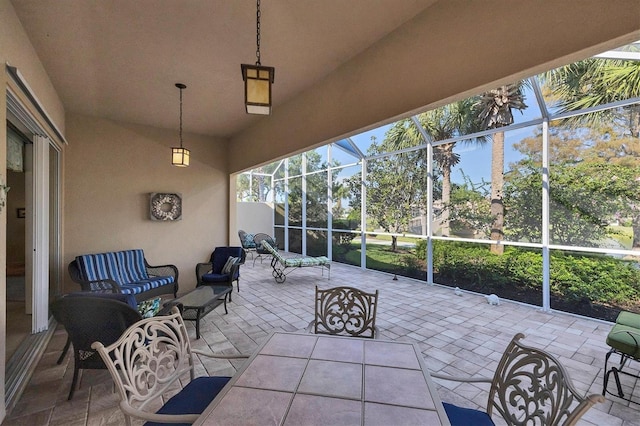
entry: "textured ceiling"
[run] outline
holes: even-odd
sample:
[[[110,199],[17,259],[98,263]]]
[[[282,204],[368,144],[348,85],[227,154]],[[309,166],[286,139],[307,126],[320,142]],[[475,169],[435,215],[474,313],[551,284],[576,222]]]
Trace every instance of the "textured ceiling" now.
[[[184,131],[228,138],[264,117],[247,115],[244,111],[240,63],[256,63],[256,3],[249,0],[63,0],[13,0],[12,4],[67,111],[138,124],[174,129],[178,126],[179,92],[174,83],[181,82],[188,86],[183,93]],[[264,0],[261,4],[261,63],[275,68],[274,109],[293,98],[433,4],[436,0]]]

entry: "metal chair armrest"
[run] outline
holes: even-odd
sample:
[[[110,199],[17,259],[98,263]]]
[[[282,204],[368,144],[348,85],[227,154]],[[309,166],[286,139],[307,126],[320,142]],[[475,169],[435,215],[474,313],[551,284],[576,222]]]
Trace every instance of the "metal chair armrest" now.
[[[210,358],[225,359],[243,359],[249,358],[249,355],[242,354],[232,355],[220,354],[216,354],[209,352],[197,349],[192,349],[192,352],[199,355],[206,356]]]
[[[492,379],[483,377],[460,377],[452,376],[445,374],[436,373],[430,372],[430,377],[445,380],[460,382],[471,383],[481,382],[488,383],[492,383]]]

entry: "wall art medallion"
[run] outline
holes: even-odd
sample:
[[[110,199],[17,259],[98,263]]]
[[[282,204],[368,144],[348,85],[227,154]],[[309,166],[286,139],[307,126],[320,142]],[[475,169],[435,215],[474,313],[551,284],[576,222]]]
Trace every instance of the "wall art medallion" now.
[[[156,221],[174,221],[182,219],[182,196],[178,193],[150,193],[150,219]]]

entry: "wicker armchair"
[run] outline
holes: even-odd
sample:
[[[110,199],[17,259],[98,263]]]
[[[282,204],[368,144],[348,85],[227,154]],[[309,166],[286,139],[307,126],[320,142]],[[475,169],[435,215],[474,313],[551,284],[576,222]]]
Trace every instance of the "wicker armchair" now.
[[[68,340],[63,351],[63,357],[71,342],[73,346],[74,360],[74,372],[71,387],[67,399],[72,400],[75,391],[79,370],[84,369],[107,369],[101,358],[91,346],[94,341],[99,341],[110,344],[116,341],[126,328],[143,318],[138,311],[128,304],[112,298],[89,296],[78,296],[72,297],[66,296],[57,300],[52,304],[51,309],[54,318],[65,327],[68,335]]]
[[[565,370],[556,358],[542,350],[526,346],[519,341],[524,338],[524,334],[518,333],[513,338],[504,353],[492,378],[460,378],[434,373],[430,373],[433,378],[463,382],[484,382],[490,384],[488,402],[486,411],[459,407],[452,404],[444,403],[445,409],[452,426],[473,425],[480,426],[494,424],[491,418],[495,410],[508,425],[525,425],[568,426],[575,425],[588,409],[597,403],[606,401],[603,396],[595,394],[583,396],[573,387]]]
[[[240,290],[239,286],[240,276],[240,266],[245,263],[246,253],[242,247],[216,247],[211,254],[209,262],[205,263],[198,263],[196,266],[196,277],[197,287],[204,285],[221,285],[228,284],[231,288],[234,280],[236,283],[238,293]],[[232,256],[236,260],[228,266],[228,270],[225,269],[226,264]]]

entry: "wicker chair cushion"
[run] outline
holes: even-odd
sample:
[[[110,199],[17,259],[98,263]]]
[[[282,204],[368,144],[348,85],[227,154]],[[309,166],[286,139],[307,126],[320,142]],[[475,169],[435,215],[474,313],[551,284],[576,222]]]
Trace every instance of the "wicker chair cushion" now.
[[[471,425],[476,426],[496,426],[487,413],[483,411],[460,407],[447,403],[443,403],[447,416],[449,419],[452,426],[467,426]]]
[[[212,253],[210,258],[210,262],[212,265],[212,269],[211,274],[221,274],[224,267],[230,256],[231,257],[236,257],[240,258],[243,253],[243,249],[240,247],[235,247],[216,247]],[[228,274],[226,278],[228,280]],[[238,277],[236,276],[234,279]]]
[[[230,379],[230,377],[198,377],[187,384],[180,392],[169,399],[157,413],[160,414],[199,414],[203,412],[209,404],[222,389]],[[159,426],[165,423],[146,422],[144,426]],[[189,425],[191,424],[177,423],[173,425]]]
[[[92,281],[109,279],[118,283],[121,287],[124,294],[138,294],[174,282],[174,277],[170,276],[158,277],[150,277],[147,273],[144,257],[144,253],[142,249],[135,249],[124,251],[82,255],[75,257],[83,280]]]
[[[76,259],[83,280],[90,281],[109,279],[113,280],[120,284],[122,282],[122,278],[120,274],[120,270],[115,252],[108,252],[110,253],[90,254],[77,256]]]
[[[203,274],[201,278],[202,282],[210,283],[223,282],[228,282],[229,278],[229,274],[220,274],[211,273],[207,274]]]

